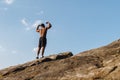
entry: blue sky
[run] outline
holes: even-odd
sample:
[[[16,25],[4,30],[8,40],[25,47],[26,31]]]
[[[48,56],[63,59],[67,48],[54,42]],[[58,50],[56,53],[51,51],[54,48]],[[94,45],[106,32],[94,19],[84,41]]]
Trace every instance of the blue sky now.
[[[120,0],[0,0],[0,69],[3,68],[14,65],[23,63],[29,61],[34,60],[36,56],[35,48],[36,49],[38,44],[39,34],[35,32],[36,26],[40,23],[46,23],[44,22],[49,21],[52,23],[53,27],[48,31],[48,35],[47,36],[48,42],[45,53],[45,56],[62,52],[71,51],[75,54],[77,54],[80,52],[94,48],[95,48],[109,44],[109,43],[120,38],[120,4]]]

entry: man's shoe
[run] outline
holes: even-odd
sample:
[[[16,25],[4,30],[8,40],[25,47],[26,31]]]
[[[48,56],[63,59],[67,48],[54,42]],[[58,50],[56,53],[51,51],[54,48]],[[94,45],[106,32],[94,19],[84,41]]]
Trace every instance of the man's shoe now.
[[[44,58],[44,56],[41,57]]]
[[[36,57],[36,59],[39,59],[39,57]]]

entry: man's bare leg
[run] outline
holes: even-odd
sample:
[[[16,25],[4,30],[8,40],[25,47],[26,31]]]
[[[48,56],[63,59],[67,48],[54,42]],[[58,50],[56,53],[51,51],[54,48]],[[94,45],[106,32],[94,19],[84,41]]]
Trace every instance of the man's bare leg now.
[[[42,52],[42,59],[44,56],[45,47],[43,47],[41,48]]]
[[[39,59],[40,49],[42,48],[38,47],[38,50],[36,59]]]

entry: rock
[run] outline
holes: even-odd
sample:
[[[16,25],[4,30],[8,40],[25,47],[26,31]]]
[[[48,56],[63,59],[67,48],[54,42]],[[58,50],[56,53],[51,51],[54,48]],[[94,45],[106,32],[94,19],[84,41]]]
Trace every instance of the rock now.
[[[0,71],[1,76],[5,76],[11,74],[9,73],[13,73],[21,71],[28,67],[34,66],[39,64],[43,62],[53,61],[54,60],[67,58],[71,56],[73,56],[72,52],[66,52],[58,54],[48,56],[40,59],[39,60],[35,60],[31,62],[26,63],[21,65],[14,66],[4,69]],[[6,80],[10,79],[8,78],[6,78]],[[14,79],[13,78],[13,80],[14,80]]]
[[[7,77],[3,79],[6,80],[25,80],[23,79],[11,77]]]
[[[55,60],[68,58],[72,56],[73,56],[72,52],[64,52],[62,53],[61,53],[53,55],[48,56],[40,59],[39,61],[42,62],[46,62]]]
[[[73,56],[72,52],[66,52],[62,53],[59,53],[56,57],[56,59],[62,59],[67,58]]]
[[[27,67],[21,66],[13,66],[15,67],[11,67],[7,69],[3,70],[0,72],[2,76],[8,75],[9,73],[13,72],[17,72],[25,69]]]
[[[66,52],[52,55],[36,60],[19,65],[10,67],[2,70],[0,70],[0,80],[120,80],[120,44],[120,40],[117,40],[112,43],[108,45],[98,48],[82,52],[78,54],[73,56],[74,55],[70,52]]]

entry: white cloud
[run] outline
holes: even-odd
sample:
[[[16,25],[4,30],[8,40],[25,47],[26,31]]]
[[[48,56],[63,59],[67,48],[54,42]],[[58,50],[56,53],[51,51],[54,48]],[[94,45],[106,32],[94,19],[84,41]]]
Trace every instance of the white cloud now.
[[[27,31],[31,29],[30,24],[29,24],[27,19],[23,18],[21,21],[21,23],[27,28],[25,28]]]
[[[33,50],[32,51],[36,53],[37,53],[38,49],[39,48],[33,48]]]
[[[4,0],[5,3],[9,5],[13,3],[15,1],[13,0]]]
[[[33,23],[31,23],[25,18],[24,17],[21,21],[22,24],[24,25],[26,30],[28,31],[32,29],[34,29],[38,26],[37,25],[42,23],[42,20],[37,20]]]
[[[37,26],[38,25],[42,23],[42,20],[37,20],[33,23],[32,28],[36,28]]]
[[[24,26],[28,26],[28,23],[26,19],[24,17],[21,21],[21,22]]]

